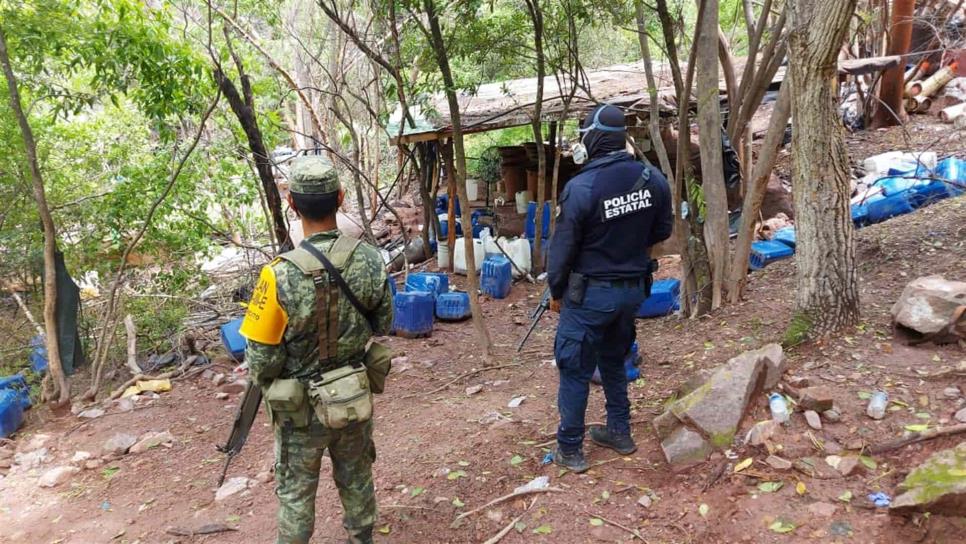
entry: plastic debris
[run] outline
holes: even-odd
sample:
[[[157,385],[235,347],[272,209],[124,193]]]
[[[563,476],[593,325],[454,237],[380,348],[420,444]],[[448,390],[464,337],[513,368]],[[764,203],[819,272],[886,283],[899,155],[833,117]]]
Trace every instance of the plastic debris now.
[[[510,408],[516,408],[520,406],[524,401],[527,398],[524,396],[519,396],[512,398],[509,402],[507,406]]]
[[[553,462],[553,453],[548,451],[542,460],[541,464],[543,465],[547,465]]]
[[[882,508],[890,506],[891,502],[891,497],[883,492],[878,492],[874,493],[870,493],[867,498],[878,507]]]
[[[530,492],[547,488],[549,485],[549,476],[539,476],[522,486],[517,487],[514,491],[514,493],[523,493]]]
[[[157,393],[170,391],[173,388],[169,379],[164,379],[162,380],[147,380],[137,381],[136,384],[127,388],[122,395],[122,398],[133,396],[145,392],[152,392]]]

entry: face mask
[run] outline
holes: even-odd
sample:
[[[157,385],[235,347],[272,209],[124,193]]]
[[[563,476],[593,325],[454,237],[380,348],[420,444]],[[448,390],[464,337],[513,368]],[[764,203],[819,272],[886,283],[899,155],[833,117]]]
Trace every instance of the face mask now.
[[[593,130],[598,130],[604,132],[622,132],[626,130],[624,127],[614,127],[606,125],[600,122],[599,117],[603,108],[598,108],[594,116],[591,126],[585,129],[582,128],[578,130],[581,134],[581,138],[579,142],[573,146],[571,150],[575,164],[583,164],[588,159],[588,151],[583,141],[586,134]]]
[[[571,151],[574,163],[578,165],[584,164],[588,157],[588,153],[585,145],[581,141],[576,144],[572,146]]]

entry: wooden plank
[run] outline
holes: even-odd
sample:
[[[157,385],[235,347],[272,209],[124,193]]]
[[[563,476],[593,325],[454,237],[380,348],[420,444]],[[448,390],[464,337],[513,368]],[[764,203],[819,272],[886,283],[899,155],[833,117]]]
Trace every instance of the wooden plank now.
[[[901,63],[902,57],[897,54],[892,56],[888,56],[854,59],[847,59],[840,62],[838,68],[839,74],[850,75],[860,75],[870,73],[879,72],[897,66]]]

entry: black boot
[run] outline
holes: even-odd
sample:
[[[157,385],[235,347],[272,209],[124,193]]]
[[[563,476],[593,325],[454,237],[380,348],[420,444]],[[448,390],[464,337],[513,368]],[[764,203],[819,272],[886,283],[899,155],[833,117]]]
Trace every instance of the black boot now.
[[[348,530],[349,536],[346,544],[373,544],[373,527],[369,526],[361,529],[352,530]]]
[[[564,453],[558,448],[554,449],[553,459],[556,464],[576,473],[581,473],[585,472],[590,468],[584,456],[583,452],[579,449],[572,453]]]
[[[630,434],[624,435],[618,435],[614,434],[604,426],[600,425],[592,425],[588,428],[588,432],[591,439],[597,445],[611,449],[623,455],[628,455],[633,453],[638,449]]]

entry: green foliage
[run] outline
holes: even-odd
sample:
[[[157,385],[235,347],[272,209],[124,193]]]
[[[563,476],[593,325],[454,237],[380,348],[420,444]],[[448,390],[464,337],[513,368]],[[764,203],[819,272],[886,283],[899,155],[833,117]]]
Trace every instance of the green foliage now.
[[[805,314],[799,312],[794,315],[787,328],[782,343],[783,347],[789,348],[800,344],[807,340],[811,331],[813,324],[811,318]]]

